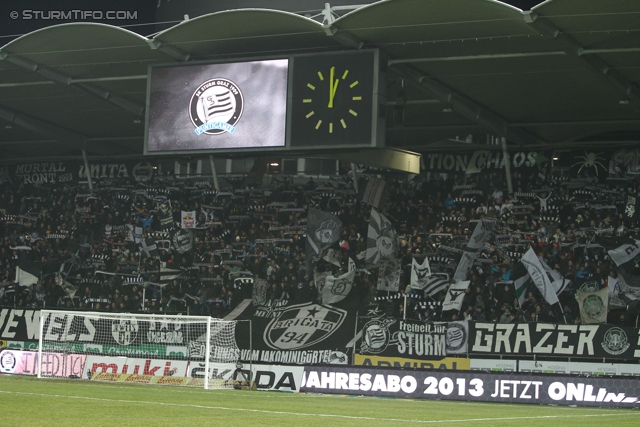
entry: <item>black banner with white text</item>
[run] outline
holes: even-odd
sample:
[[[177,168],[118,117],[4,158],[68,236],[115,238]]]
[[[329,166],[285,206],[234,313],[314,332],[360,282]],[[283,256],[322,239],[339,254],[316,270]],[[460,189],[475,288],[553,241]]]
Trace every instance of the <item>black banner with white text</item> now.
[[[631,359],[640,357],[640,337],[638,329],[605,324],[579,325],[561,325],[542,323],[524,323],[510,324],[469,322],[469,354],[514,355],[527,355],[565,357],[588,357],[612,359]]]
[[[526,375],[522,374],[503,373],[457,372],[369,369],[331,366],[329,367],[305,367],[301,390],[303,392],[425,399],[511,403],[521,403],[580,406],[639,408],[638,397],[640,395],[640,382],[620,378],[604,377],[578,377],[537,374]]]

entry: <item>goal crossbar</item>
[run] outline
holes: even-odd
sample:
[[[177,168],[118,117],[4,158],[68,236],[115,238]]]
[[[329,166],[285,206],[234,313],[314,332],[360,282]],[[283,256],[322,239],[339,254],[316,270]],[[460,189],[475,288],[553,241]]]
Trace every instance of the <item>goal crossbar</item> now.
[[[237,382],[222,380],[222,372],[226,374],[234,367],[234,377],[241,368],[239,364],[241,353],[236,341],[236,326],[240,323],[246,323],[244,331],[248,330],[249,354],[251,354],[251,320],[235,320],[229,321],[203,316],[190,316],[132,313],[114,313],[41,310],[39,328],[38,361],[38,378],[49,377],[55,378],[64,377],[94,379],[94,373],[99,370],[111,381],[132,381],[189,385],[198,384],[206,388],[237,388]],[[82,368],[67,369],[70,364],[82,364]],[[160,379],[147,377],[167,375],[175,377]],[[135,378],[129,371],[134,369]]]

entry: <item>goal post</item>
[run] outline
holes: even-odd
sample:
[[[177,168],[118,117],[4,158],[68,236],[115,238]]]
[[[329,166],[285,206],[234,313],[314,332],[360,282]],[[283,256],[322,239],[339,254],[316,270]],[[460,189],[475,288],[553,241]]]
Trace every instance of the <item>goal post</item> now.
[[[251,320],[226,321],[205,316],[190,316],[41,310],[40,315],[37,378],[68,378],[149,384],[179,385],[206,388],[250,388],[252,375],[241,369],[241,352],[236,341],[236,328],[239,322],[248,322],[248,328],[251,332]]]

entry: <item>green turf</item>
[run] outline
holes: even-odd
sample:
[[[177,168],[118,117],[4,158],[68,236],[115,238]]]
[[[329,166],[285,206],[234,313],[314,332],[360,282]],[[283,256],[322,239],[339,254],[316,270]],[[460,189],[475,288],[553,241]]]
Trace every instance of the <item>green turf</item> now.
[[[176,387],[101,383],[79,380],[38,380],[33,377],[0,375],[0,425],[4,427],[17,426],[66,426],[70,427],[115,426],[243,426],[247,427],[262,426],[352,426],[375,427],[435,425],[483,427],[481,426],[617,426],[640,426],[640,411],[625,409],[614,410],[526,405],[485,404],[460,402],[371,398],[233,390],[216,391]]]

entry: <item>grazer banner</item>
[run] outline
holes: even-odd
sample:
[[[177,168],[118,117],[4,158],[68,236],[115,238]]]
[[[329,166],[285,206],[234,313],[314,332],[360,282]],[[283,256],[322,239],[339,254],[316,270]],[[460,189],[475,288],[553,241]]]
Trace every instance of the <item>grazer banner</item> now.
[[[612,359],[631,359],[640,357],[639,334],[638,329],[605,324],[581,325],[561,325],[542,323],[522,323],[510,324],[469,322],[469,353],[473,354],[512,355],[552,355],[558,357],[588,357]]]
[[[440,322],[428,323],[411,320],[392,320],[379,318],[369,320],[363,327],[361,337],[358,341],[357,349],[359,354],[416,359],[433,360],[447,355],[464,354],[467,350],[468,325],[466,321],[454,322]]]
[[[559,376],[555,375],[502,373],[422,371],[370,369],[350,367],[325,366],[327,367],[306,367],[300,391],[305,392],[372,396],[486,402],[519,403],[603,407],[640,408],[638,398],[640,394],[640,382],[626,378]]]

